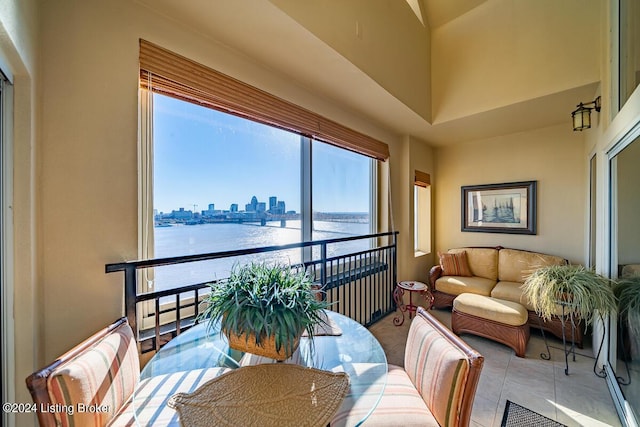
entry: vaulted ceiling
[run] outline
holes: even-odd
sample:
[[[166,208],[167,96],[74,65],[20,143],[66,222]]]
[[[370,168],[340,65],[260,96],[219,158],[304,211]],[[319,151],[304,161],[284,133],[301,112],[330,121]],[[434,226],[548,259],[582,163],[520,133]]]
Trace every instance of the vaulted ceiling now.
[[[350,50],[349,45],[332,38],[341,36],[332,33],[332,28],[316,27],[314,19],[296,13],[297,4],[287,0],[192,0],[185,2],[170,0],[135,0],[150,9],[198,32],[217,43],[221,43],[288,78],[308,91],[372,120],[401,135],[413,135],[435,146],[480,139],[564,123],[570,127],[570,113],[580,101],[588,101],[598,89],[594,78],[578,79],[575,84],[568,84],[521,99],[514,99],[501,104],[488,102],[485,107],[472,108],[455,117],[442,117],[437,110],[431,112],[433,93],[441,88],[429,68],[433,69],[434,64],[427,62],[424,79],[426,87],[416,91],[425,93],[412,102],[410,93],[402,94],[401,85],[394,86],[395,82],[416,78],[408,75],[411,70],[400,67],[394,69],[391,78],[383,73],[376,75],[374,67],[366,69],[372,58],[358,58],[359,52]],[[433,47],[433,35],[470,15],[480,20],[487,0],[406,0],[405,8],[413,12],[424,28],[424,35],[417,36],[416,45],[428,57]],[[319,7],[329,14],[346,4],[353,6],[374,5],[368,1],[317,0]],[[371,26],[365,27],[356,19],[351,36],[355,39],[368,37],[372,31]],[[392,31],[404,31],[402,25],[389,21]],[[340,27],[339,16],[335,16],[336,33]],[[389,7],[384,2],[376,1],[378,7]]]

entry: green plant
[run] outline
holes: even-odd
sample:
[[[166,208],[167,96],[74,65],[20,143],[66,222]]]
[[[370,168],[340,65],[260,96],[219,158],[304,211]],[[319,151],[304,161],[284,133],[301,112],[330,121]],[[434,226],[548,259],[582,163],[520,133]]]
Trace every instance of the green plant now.
[[[274,337],[276,350],[284,349],[288,354],[292,353],[301,334],[306,330],[308,337],[313,340],[314,332],[314,325],[324,321],[321,316],[321,310],[327,307],[327,303],[316,298],[318,291],[313,290],[311,280],[306,272],[295,270],[289,267],[276,264],[270,265],[263,263],[251,263],[243,265],[234,265],[228,279],[211,285],[211,291],[204,301],[206,306],[201,314],[201,318],[209,318],[209,327],[219,320],[221,324],[221,331],[226,334],[246,335],[246,340],[253,333],[257,345],[261,345],[268,337]]]
[[[598,314],[602,316],[615,313],[617,309],[617,303],[612,286],[612,281],[593,271],[582,266],[572,265],[554,265],[540,268],[527,277],[523,286],[524,294],[529,300],[536,313],[545,320],[549,320],[554,315],[562,313],[560,305],[564,305],[564,313],[584,320],[587,326],[591,324]]]
[[[624,278],[618,282],[614,289],[614,292],[619,302],[619,311],[622,318],[626,319],[629,330],[631,336],[640,336],[640,276],[636,276],[634,277]]]

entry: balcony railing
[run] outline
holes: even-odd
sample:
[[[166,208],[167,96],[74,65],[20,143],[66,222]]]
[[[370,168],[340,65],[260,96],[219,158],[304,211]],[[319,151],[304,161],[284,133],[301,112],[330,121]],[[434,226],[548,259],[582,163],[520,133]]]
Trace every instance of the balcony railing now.
[[[144,271],[151,268],[222,259],[233,259],[260,254],[267,255],[298,248],[306,261],[291,266],[296,269],[304,269],[323,291],[323,297],[332,304],[330,309],[345,315],[367,326],[394,310],[395,304],[392,294],[396,282],[397,248],[397,231],[365,235],[221,252],[113,263],[105,265],[106,273],[124,271],[125,312],[130,324],[136,333],[141,352],[155,351],[172,338],[193,325],[198,317],[199,305],[208,291],[218,280],[192,284],[159,291],[141,292],[139,282]],[[328,256],[328,246],[338,247],[341,243],[363,241],[367,248],[349,253]]]

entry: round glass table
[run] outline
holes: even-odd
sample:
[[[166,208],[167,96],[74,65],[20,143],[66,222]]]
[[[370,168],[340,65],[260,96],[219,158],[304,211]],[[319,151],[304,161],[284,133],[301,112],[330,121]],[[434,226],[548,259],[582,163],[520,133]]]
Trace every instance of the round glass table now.
[[[155,354],[141,372],[140,383],[135,392],[131,402],[137,425],[180,425],[177,413],[166,405],[170,397],[177,392],[192,392],[205,382],[230,370],[256,363],[273,363],[274,361],[230,349],[226,337],[220,333],[218,325],[208,326],[202,322],[174,338]],[[331,311],[326,311],[329,321],[334,328],[332,335],[315,335],[313,342],[303,336],[296,354],[284,363],[296,363],[301,365],[334,372],[345,372],[349,375],[350,389],[337,414],[346,414],[337,425],[359,425],[367,418],[377,405],[384,391],[387,375],[387,363],[385,353],[376,338],[364,327],[352,319]]]

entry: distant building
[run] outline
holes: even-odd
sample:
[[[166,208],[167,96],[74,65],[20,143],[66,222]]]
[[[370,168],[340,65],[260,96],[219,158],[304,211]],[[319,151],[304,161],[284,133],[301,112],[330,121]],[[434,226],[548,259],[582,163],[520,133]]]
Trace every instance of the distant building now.
[[[189,210],[190,211],[185,211],[184,208],[179,208],[179,210],[178,211],[174,210],[171,212],[171,217],[178,220],[185,220],[192,219],[193,217],[193,212]]]
[[[230,212],[238,212],[238,204],[234,203],[230,205]]]
[[[253,196],[250,203],[245,205],[245,211],[248,212],[256,212],[257,210],[258,201],[256,196]]]
[[[202,216],[205,217],[213,217],[215,214],[220,213],[215,211],[215,205],[213,204],[209,204],[208,206],[208,210],[204,211],[202,211]]]
[[[285,214],[286,209],[285,206],[285,202],[283,201],[278,201],[277,197],[273,196],[269,198],[269,207],[268,212],[273,215],[281,215]]]
[[[258,203],[257,204],[255,210],[257,212],[266,212],[266,203],[264,202],[260,202]]]

